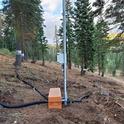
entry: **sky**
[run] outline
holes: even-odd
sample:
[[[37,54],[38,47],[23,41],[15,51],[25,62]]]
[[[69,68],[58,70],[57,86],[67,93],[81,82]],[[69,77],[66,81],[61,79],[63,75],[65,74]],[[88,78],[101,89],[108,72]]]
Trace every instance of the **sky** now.
[[[54,36],[55,38],[55,25],[58,26],[61,24],[60,18],[61,20],[62,16],[61,18],[62,8],[62,0],[42,0],[42,4],[41,5],[43,6],[44,12],[44,16],[46,28],[45,29],[45,34],[47,38],[49,43],[53,43],[55,39]]]
[[[2,6],[2,0],[0,0],[0,9]]]
[[[42,0],[42,4],[41,5],[43,6],[44,12],[45,23],[46,27],[45,30],[45,34],[47,38],[49,43],[54,43],[55,39],[55,27],[56,25],[58,29],[61,24],[60,18],[61,20],[62,18],[62,9],[63,11],[62,6],[62,0]],[[76,0],[70,0],[73,2]]]

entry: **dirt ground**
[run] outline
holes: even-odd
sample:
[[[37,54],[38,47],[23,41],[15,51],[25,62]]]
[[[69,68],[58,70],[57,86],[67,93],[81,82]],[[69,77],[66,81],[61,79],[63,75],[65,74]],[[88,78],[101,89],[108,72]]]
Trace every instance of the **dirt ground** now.
[[[41,105],[37,105],[25,108],[19,109],[10,109],[0,108],[0,124],[124,124],[124,87],[121,82],[100,77],[96,75],[89,73],[82,77],[81,77],[78,69],[73,68],[73,69],[68,71],[68,94],[70,99],[76,99],[82,96],[87,92],[92,93],[89,98],[84,100],[80,103],[73,103],[67,106],[63,106],[62,110],[48,110],[47,104]],[[0,102],[9,104],[13,105],[14,104],[18,104],[30,102],[38,100],[43,98],[37,94],[35,90],[24,84],[23,82],[19,81],[15,75],[15,68],[13,65],[13,59],[10,58],[10,60],[5,62],[0,61]],[[46,95],[48,95],[49,89],[53,87],[60,87],[63,93],[63,79],[60,65],[56,63],[46,63],[46,66],[42,67],[40,61],[35,64],[29,62],[23,63],[19,71],[20,74],[23,79],[30,82],[42,92]]]

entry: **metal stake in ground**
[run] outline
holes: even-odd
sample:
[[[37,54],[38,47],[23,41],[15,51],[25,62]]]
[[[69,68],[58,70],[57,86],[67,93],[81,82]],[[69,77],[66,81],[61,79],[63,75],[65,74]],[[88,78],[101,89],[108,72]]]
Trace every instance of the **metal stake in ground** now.
[[[67,47],[66,49],[66,7],[65,0],[63,0],[63,34],[64,48],[64,100],[66,102],[64,102],[66,106],[67,104],[68,97],[67,92],[67,57],[66,53],[67,55],[66,51]]]

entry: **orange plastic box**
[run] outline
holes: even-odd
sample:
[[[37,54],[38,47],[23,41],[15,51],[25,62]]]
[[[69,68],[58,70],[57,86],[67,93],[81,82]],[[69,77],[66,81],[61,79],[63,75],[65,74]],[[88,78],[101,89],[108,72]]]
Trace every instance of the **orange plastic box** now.
[[[48,99],[48,108],[51,109],[62,109],[62,99],[61,92],[60,88],[50,88]]]

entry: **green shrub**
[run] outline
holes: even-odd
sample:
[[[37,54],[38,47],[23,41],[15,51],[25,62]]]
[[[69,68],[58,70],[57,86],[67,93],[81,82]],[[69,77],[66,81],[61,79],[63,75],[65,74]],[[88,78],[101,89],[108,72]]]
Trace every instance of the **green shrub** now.
[[[3,48],[1,49],[0,50],[0,54],[5,55],[12,55],[12,53],[7,49]]]

